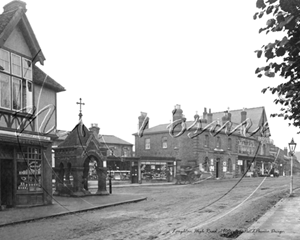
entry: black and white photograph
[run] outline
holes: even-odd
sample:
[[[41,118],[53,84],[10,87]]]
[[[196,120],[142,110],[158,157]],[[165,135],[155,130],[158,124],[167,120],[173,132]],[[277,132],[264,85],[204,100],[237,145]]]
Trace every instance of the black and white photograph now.
[[[0,0],[0,240],[7,240],[224,240],[228,239],[247,240],[300,239],[300,146],[300,62],[300,0],[198,1],[160,0],[66,0],[60,1]]]

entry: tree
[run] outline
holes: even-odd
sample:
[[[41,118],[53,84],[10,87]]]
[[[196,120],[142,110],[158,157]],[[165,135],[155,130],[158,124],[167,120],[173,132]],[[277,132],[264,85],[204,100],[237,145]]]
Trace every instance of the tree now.
[[[269,20],[267,20],[266,27],[259,29],[259,33],[265,32],[267,34],[271,32],[282,32],[284,35],[282,39],[263,45],[261,49],[255,51],[259,59],[263,55],[265,56],[267,65],[256,69],[255,72],[260,79],[264,75],[268,77],[274,77],[275,75],[283,77],[286,81],[275,87],[267,87],[261,90],[262,92],[271,91],[272,94],[277,94],[277,97],[274,102],[281,105],[280,113],[271,114],[271,117],[281,117],[292,122],[288,124],[296,127],[300,127],[300,83],[299,79],[300,75],[300,6],[300,0],[257,0],[256,7],[261,11],[254,13],[254,20],[267,15],[271,16]]]

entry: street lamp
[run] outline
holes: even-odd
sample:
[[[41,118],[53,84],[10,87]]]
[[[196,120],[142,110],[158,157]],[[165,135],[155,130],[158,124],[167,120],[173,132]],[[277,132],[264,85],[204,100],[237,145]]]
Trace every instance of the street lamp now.
[[[291,167],[290,182],[290,196],[293,192],[293,157],[295,150],[297,144],[294,142],[293,137],[291,141],[289,144],[290,153],[291,157]]]

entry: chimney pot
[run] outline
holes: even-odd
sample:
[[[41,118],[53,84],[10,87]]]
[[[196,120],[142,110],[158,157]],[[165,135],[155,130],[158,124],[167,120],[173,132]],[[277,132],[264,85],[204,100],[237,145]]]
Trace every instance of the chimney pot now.
[[[96,135],[94,136],[98,136],[99,134],[100,128],[99,128],[97,123],[92,123],[90,128],[88,129],[91,131]]]
[[[26,7],[26,3],[22,1],[18,0],[14,0],[4,6],[3,8],[5,13],[6,12],[13,10],[16,10],[20,8],[24,10],[25,12],[27,11]]]
[[[209,113],[207,115],[207,123],[212,123],[213,115],[211,112],[211,109],[209,109]]]

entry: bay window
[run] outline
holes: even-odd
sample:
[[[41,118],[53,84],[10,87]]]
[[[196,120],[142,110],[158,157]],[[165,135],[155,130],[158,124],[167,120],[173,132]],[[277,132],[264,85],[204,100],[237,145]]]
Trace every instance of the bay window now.
[[[32,72],[32,64],[31,60],[10,52],[0,48],[0,108],[31,113],[33,108],[33,95]]]

